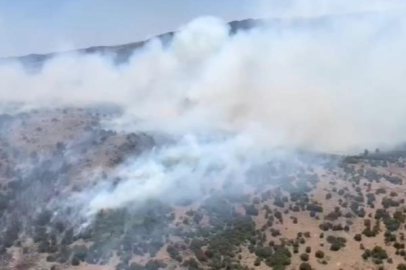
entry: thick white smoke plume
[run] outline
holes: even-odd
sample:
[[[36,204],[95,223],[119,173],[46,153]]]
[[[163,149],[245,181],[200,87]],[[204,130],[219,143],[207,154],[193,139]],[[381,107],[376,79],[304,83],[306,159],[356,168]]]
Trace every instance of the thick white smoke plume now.
[[[266,154],[263,150],[257,148],[245,137],[212,137],[198,138],[194,136],[185,136],[174,144],[163,147],[129,161],[116,169],[117,175],[122,181],[114,188],[110,182],[105,182],[98,185],[91,191],[79,195],[91,198],[88,211],[92,214],[101,209],[118,207],[132,203],[142,203],[154,198],[159,198],[166,202],[176,203],[201,198],[213,189],[222,188],[225,184],[230,188],[235,187],[242,188],[246,175],[253,166],[258,166],[269,160],[270,153]],[[79,202],[83,199],[78,196]],[[272,152],[274,158],[276,153]]]
[[[229,37],[227,24],[214,18],[198,19],[183,28],[176,36],[172,44],[166,48],[157,40],[150,42],[145,49],[135,53],[130,62],[124,66],[116,67],[107,59],[96,56],[62,56],[47,63],[40,74],[29,75],[19,68],[4,65],[0,69],[0,99],[4,102],[13,101],[39,105],[84,105],[98,103],[114,103],[126,108],[128,114],[143,121],[136,128],[180,132],[194,132],[198,130],[225,130],[231,132],[251,132],[267,145],[295,147],[327,151],[349,151],[359,148],[392,145],[404,142],[406,108],[403,103],[406,97],[403,80],[406,69],[405,58],[406,38],[405,21],[399,17],[385,15],[329,22],[329,26],[316,25],[302,29],[287,24],[280,29],[269,27],[245,32]]]
[[[133,201],[154,196],[162,197],[177,186],[191,186],[183,182],[195,180],[199,183],[216,179],[238,178],[245,174],[250,164],[263,162],[263,151],[270,153],[272,149],[283,148],[346,153],[372,147],[392,147],[405,142],[406,126],[406,92],[404,78],[406,71],[406,17],[385,13],[346,18],[325,18],[307,22],[286,21],[274,28],[271,20],[268,25],[231,36],[226,23],[214,18],[197,19],[180,30],[170,45],[165,46],[158,40],[151,41],[147,46],[134,54],[128,64],[115,67],[109,59],[97,56],[67,55],[51,60],[39,74],[28,74],[16,66],[1,66],[0,71],[0,99],[5,102],[20,102],[37,106],[71,105],[76,106],[111,103],[123,106],[126,115],[111,124],[114,128],[163,133],[179,136],[188,135],[200,139],[208,135],[229,134],[229,140],[214,139],[214,143],[178,142],[168,148],[158,149],[123,166],[119,174],[125,179],[116,187],[91,195],[90,210],[94,211],[106,207],[117,207]],[[187,192],[198,192],[192,188],[187,188]]]
[[[120,179],[118,183],[111,181],[100,181],[92,188],[74,195],[71,199],[80,205],[85,201],[84,215],[92,215],[103,209],[119,208],[125,206],[142,206],[150,200],[158,198],[162,201],[170,204],[189,203],[201,200],[215,191],[224,190],[229,196],[238,196],[257,187],[255,183],[265,176],[269,185],[277,186],[281,184],[281,174],[270,174],[270,166],[276,166],[280,162],[288,162],[294,164],[298,161],[297,153],[286,151],[286,149],[269,149],[262,147],[245,135],[229,136],[230,135],[216,136],[188,135],[181,138],[172,144],[162,146],[131,159],[114,169],[112,178]],[[247,179],[252,180],[251,184]]]

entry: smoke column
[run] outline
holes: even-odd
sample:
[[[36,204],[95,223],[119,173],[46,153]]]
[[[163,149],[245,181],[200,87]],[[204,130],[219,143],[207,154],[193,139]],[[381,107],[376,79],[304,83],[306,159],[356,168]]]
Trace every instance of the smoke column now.
[[[135,52],[128,63],[116,67],[108,57],[67,54],[53,59],[37,74],[29,74],[16,64],[0,67],[0,99],[4,102],[24,103],[31,107],[84,106],[109,103],[120,106],[125,112],[121,117],[105,125],[116,130],[139,131],[176,137],[175,143],[130,160],[117,170],[124,180],[115,188],[104,189],[99,186],[85,194],[90,197],[89,211],[93,212],[106,207],[116,207],[147,198],[167,196],[179,185],[186,187],[177,192],[196,194],[201,192],[198,187],[184,182],[203,183],[243,177],[252,164],[261,164],[283,148],[287,151],[298,149],[339,153],[349,153],[372,147],[392,148],[404,143],[406,128],[406,91],[404,81],[406,70],[406,38],[405,15],[401,12],[386,12],[356,16],[313,19],[311,23],[299,24],[293,20],[287,20],[275,28],[271,21],[257,28],[229,36],[229,25],[218,19],[209,17],[197,19],[182,27],[169,45],[164,45],[158,40],[152,40],[142,49]]]

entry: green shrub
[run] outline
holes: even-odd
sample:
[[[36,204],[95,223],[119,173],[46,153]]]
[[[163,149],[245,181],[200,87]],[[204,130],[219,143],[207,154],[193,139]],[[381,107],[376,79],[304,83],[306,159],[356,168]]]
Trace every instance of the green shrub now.
[[[300,259],[305,262],[307,262],[309,259],[309,255],[306,253],[304,253],[300,255]]]
[[[301,263],[299,267],[299,270],[312,270],[312,268],[310,264],[305,262],[303,263]]]
[[[323,259],[325,255],[324,256],[324,252],[319,250],[319,251],[316,252],[315,255],[316,258]]]

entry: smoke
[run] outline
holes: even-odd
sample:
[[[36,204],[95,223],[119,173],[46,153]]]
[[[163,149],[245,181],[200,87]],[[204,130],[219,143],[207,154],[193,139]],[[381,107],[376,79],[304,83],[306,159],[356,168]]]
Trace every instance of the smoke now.
[[[405,142],[406,120],[406,91],[404,87],[406,35],[405,20],[400,16],[390,12],[359,17],[334,17],[299,21],[287,20],[275,27],[272,20],[257,28],[230,36],[228,24],[218,19],[209,17],[198,19],[181,28],[170,45],[164,45],[158,40],[152,40],[142,49],[135,52],[128,63],[116,67],[108,57],[67,54],[50,60],[38,74],[27,74],[22,67],[8,65],[0,67],[0,98],[4,103],[17,102],[39,107],[66,106],[84,106],[109,103],[122,107],[126,112],[120,118],[106,124],[112,129],[164,134],[178,138],[174,144],[156,148],[119,166],[116,173],[122,180],[117,186],[104,183],[77,196],[89,201],[87,212],[93,213],[104,208],[113,208],[154,197],[166,198],[203,196],[207,190],[204,186],[209,183],[243,182],[250,170],[274,158],[281,149],[288,150],[300,149],[312,151],[347,153],[373,147],[394,147]]]
[[[115,188],[105,188],[111,184],[103,183],[95,188],[96,192],[90,198],[89,208],[90,214],[97,213],[99,209],[115,208],[132,203],[140,204],[154,198],[159,198],[166,202],[177,203],[204,197],[212,188],[219,188],[228,182],[236,186],[243,187],[245,176],[251,167],[265,161],[265,154],[260,151],[254,151],[251,143],[242,138],[211,138],[204,141],[192,136],[186,136],[173,145],[166,146],[155,150],[145,155],[129,161],[116,169],[116,176],[120,177],[121,181]]]
[[[378,17],[372,15],[372,19],[355,19],[327,22],[328,26],[305,27],[300,29],[286,25],[282,29],[262,28],[228,37],[228,25],[214,18],[199,19],[182,28],[170,46],[165,48],[158,40],[151,41],[143,50],[136,52],[128,64],[116,68],[109,60],[99,56],[69,55],[59,57],[46,64],[41,73],[34,75],[26,74],[22,68],[3,66],[0,71],[0,99],[4,102],[21,102],[38,106],[67,105],[81,106],[98,103],[112,103],[125,107],[130,119],[139,118],[138,129],[169,131],[183,133],[205,130],[236,132],[252,132],[268,145],[293,147],[324,151],[349,151],[366,147],[392,146],[403,142],[405,108],[402,103],[405,93],[402,83],[402,75],[405,70],[404,57],[405,33],[404,20],[390,16]]]
[[[128,160],[114,169],[107,181],[98,181],[95,186],[73,195],[70,199],[80,206],[86,205],[81,212],[84,216],[92,216],[103,209],[113,209],[125,206],[132,207],[142,207],[151,200],[159,198],[162,202],[173,205],[188,204],[201,201],[209,196],[214,192],[223,192],[229,196],[240,196],[249,191],[260,187],[262,178],[266,179],[267,187],[279,187],[284,173],[273,170],[277,168],[279,163],[289,164],[287,170],[292,174],[300,164],[310,163],[310,157],[306,155],[302,156],[295,152],[284,149],[268,149],[262,148],[247,136],[241,134],[233,136],[227,135],[199,135],[183,136],[172,143],[160,146]],[[313,159],[311,162],[314,166],[323,164],[323,159]]]

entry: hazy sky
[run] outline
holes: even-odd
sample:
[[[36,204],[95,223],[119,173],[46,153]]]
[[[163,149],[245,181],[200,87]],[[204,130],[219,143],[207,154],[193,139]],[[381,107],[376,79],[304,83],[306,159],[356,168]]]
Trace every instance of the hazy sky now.
[[[211,15],[221,17],[228,21],[242,18],[276,16],[291,9],[300,10],[299,14],[304,12],[309,13],[325,13],[344,12],[354,10],[377,9],[383,8],[394,2],[400,3],[406,1],[400,0],[300,0],[0,0],[0,57],[33,53],[39,53],[98,45],[106,45],[117,44],[141,40],[153,35],[177,29],[181,25],[198,16]]]
[[[0,56],[22,54],[34,52],[44,52],[57,49],[63,49],[71,47],[83,47],[102,44],[115,44],[140,40],[155,34],[173,30],[197,16],[208,15],[220,16],[227,20],[249,17],[253,15],[252,0],[204,0],[200,1],[188,0],[17,0],[0,0]]]

